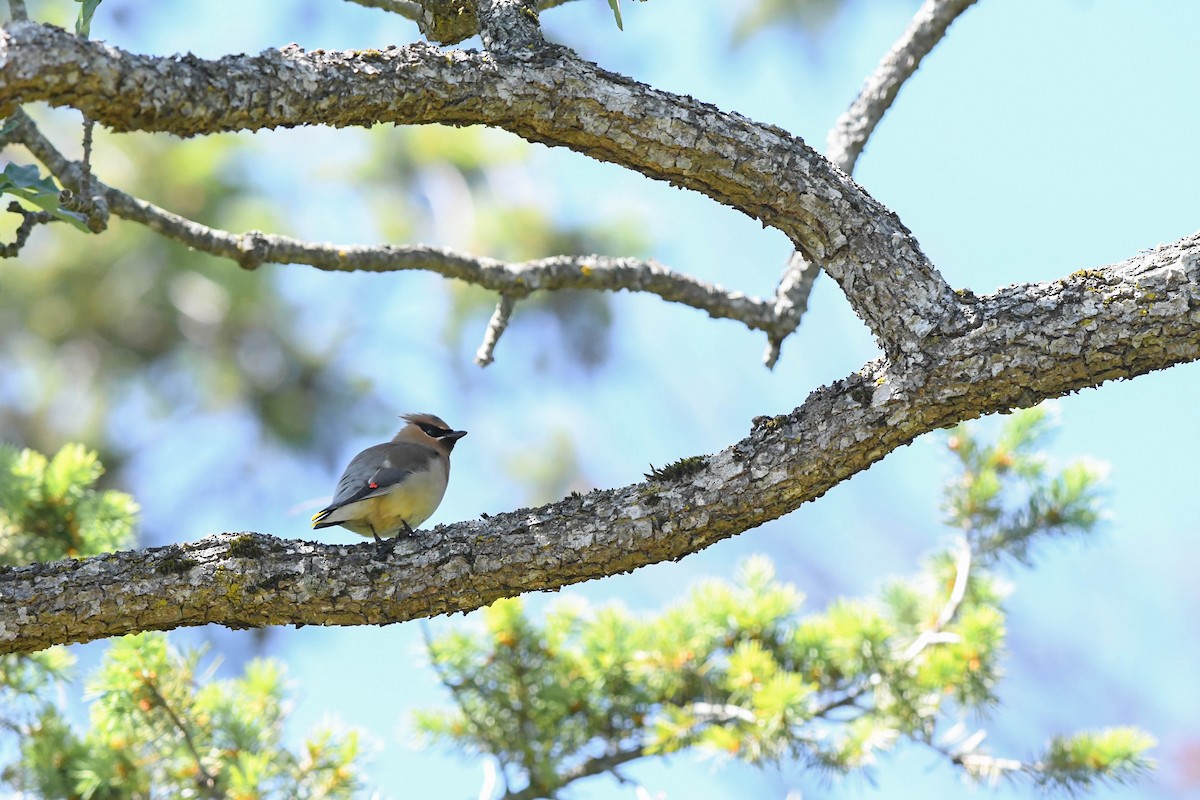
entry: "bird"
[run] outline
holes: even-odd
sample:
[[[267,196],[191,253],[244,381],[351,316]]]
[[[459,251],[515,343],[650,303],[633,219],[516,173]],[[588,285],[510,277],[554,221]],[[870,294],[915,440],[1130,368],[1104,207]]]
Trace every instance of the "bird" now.
[[[361,536],[373,536],[377,545],[385,538],[409,535],[432,515],[442,500],[449,479],[451,450],[468,431],[451,429],[440,417],[426,413],[409,413],[401,416],[407,423],[391,441],[366,448],[351,460],[340,477],[331,503],[312,517],[312,528],[317,529],[339,525]]]

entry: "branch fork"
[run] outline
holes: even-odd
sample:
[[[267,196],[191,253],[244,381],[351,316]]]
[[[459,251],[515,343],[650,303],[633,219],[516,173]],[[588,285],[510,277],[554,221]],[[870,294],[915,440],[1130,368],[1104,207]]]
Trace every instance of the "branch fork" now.
[[[115,213],[185,243],[242,263],[299,263],[330,270],[429,270],[491,289],[501,295],[480,354],[487,361],[518,300],[531,291],[570,287],[648,291],[767,332],[774,354],[808,300],[804,286],[817,264],[832,276],[880,343],[884,356],[812,394],[788,415],[758,420],[745,439],[669,475],[430,531],[399,543],[381,563],[372,545],[340,547],[253,534],[221,534],[187,545],[0,571],[0,652],[30,652],[52,644],[209,623],[238,627],[290,624],[384,624],[478,608],[502,597],[558,587],[684,556],[788,513],[925,433],[971,418],[1200,358],[1200,233],[1117,264],[977,297],[952,291],[899,220],[830,162],[787,133],[600,69],[559,47],[541,46],[532,1],[476,0],[485,42],[496,52],[441,51],[426,44],[361,53],[277,52],[209,61],[138,56],[31,23],[13,23],[0,33],[0,114],[37,100],[72,106],[115,130],[144,129],[188,135],[306,124],[490,124],[547,145],[563,146],[696,191],[785,232],[799,252],[770,301],[749,297],[634,259],[556,257],[516,265],[430,247],[338,247],[254,232],[240,236],[200,225],[92,180],[92,189]],[[29,123],[18,122],[18,137],[64,184],[74,189],[83,175]],[[950,12],[948,20],[971,4],[963,0],[930,0],[921,8]],[[171,98],[194,97],[186,114]],[[519,57],[533,44],[537,59]],[[898,62],[916,65],[907,49]],[[196,98],[196,84],[212,89]]]

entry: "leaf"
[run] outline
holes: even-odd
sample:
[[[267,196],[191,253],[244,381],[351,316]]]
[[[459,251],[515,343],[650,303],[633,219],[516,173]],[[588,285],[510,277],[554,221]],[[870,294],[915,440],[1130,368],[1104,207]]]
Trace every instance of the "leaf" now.
[[[613,12],[618,29],[623,31],[623,26],[620,8],[620,0],[609,0],[609,5]]]
[[[50,177],[42,177],[37,167],[33,165],[21,165],[9,163],[0,175],[0,190],[15,194],[46,210],[52,210],[58,205],[60,190]]]
[[[95,11],[102,0],[76,0],[81,6],[78,18],[76,19],[75,31],[77,35],[87,38],[90,34],[90,24]]]
[[[51,177],[41,175],[39,169],[33,165],[21,165],[9,163],[0,174],[0,194],[8,193],[26,201],[52,214],[58,219],[68,222],[84,232],[89,232],[84,215],[62,208],[59,200],[61,191]]]

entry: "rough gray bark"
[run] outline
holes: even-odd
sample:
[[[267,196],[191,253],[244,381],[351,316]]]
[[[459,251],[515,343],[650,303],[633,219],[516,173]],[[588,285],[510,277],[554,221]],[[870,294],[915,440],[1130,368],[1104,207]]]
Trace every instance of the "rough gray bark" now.
[[[304,53],[295,48],[216,60],[136,56],[38,24],[14,23],[0,36],[0,114],[36,99],[75,107],[116,130],[159,130],[184,135],[306,124],[368,125],[378,121],[495,125],[536,141],[564,146],[703,193],[785,232],[803,254],[833,276],[881,344],[885,357],[814,393],[790,415],[757,419],[747,438],[713,455],[685,463],[650,481],[423,532],[378,560],[373,544],[349,547],[280,540],[260,534],[222,534],[191,544],[24,567],[0,572],[0,651],[17,652],[131,632],[212,623],[241,627],[274,624],[382,624],[479,607],[501,597],[561,586],[683,556],[790,512],[923,433],[971,418],[1200,358],[1200,234],[1109,267],[1072,273],[1060,280],[1010,287],[985,298],[950,290],[901,223],[835,167],[787,132],[613,75],[539,39],[534,2],[482,0],[476,5],[491,52],[445,52],[423,45],[355,53]],[[261,235],[239,242],[258,255],[276,245]],[[40,157],[61,177],[73,167],[64,160],[55,170],[53,149]],[[486,285],[487,269],[473,277]]]
[[[660,91],[604,70],[559,47],[543,43],[500,52],[442,51],[422,43],[379,51],[306,53],[295,47],[208,62],[191,56],[164,58],[135,55],[46,26],[14,22],[0,41],[0,114],[9,115],[17,104],[39,100],[74,107],[115,130],[165,131],[182,136],[307,124],[347,125],[444,123],[500,126],[529,140],[570,148],[697,191],[782,231],[807,258],[817,261],[833,277],[889,355],[921,359],[920,339],[949,320],[955,297],[897,218],[797,137],[688,98]]]
[[[896,98],[902,86],[915,72],[921,62],[946,34],[951,24],[977,0],[926,0],[918,10],[908,28],[870,76],[849,108],[839,118],[829,133],[826,154],[830,161],[849,175],[853,174],[859,156],[877,126]],[[797,251],[790,257],[777,286],[774,306],[776,326],[768,332],[768,344],[764,357],[765,366],[773,367],[778,359],[783,339],[795,330],[807,308],[808,299],[820,272],[819,266]]]
[[[0,652],[18,652],[139,631],[214,623],[243,628],[275,624],[382,624],[481,607],[501,597],[562,586],[684,556],[790,512],[922,434],[979,415],[1030,404],[1116,378],[1127,378],[1200,357],[1200,234],[1108,268],[1082,271],[1056,281],[1011,287],[986,298],[965,297],[961,327],[928,343],[931,368],[899,370],[884,360],[873,362],[841,381],[813,392],[802,406],[787,416],[757,419],[749,437],[669,477],[565,499],[559,503],[436,528],[399,543],[385,560],[376,560],[374,543],[350,547],[281,540],[259,534],[220,534],[192,544],[29,566],[0,573]]]

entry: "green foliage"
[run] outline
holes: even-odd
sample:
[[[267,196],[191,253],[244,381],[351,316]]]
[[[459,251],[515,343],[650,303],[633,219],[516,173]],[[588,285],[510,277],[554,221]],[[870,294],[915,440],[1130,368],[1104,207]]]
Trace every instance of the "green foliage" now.
[[[1029,543],[1038,535],[1088,534],[1102,518],[1097,486],[1105,474],[1104,466],[1085,460],[1076,461],[1054,472],[1037,448],[1051,426],[1045,406],[1015,411],[994,442],[980,442],[967,424],[957,426],[948,440],[948,447],[958,458],[962,475],[948,487],[945,500],[949,524],[963,531],[979,557],[989,560],[1008,555],[1027,563]]]
[[[0,564],[13,565],[71,557],[83,557],[130,546],[133,541],[133,524],[138,508],[132,498],[122,492],[97,490],[94,486],[104,471],[95,453],[75,444],[67,444],[51,460],[37,452],[0,445]]]
[[[20,165],[9,162],[0,174],[0,195],[9,194],[52,214],[55,218],[69,223],[83,232],[88,233],[87,221],[85,215],[62,208],[60,199],[62,191],[50,176],[43,176],[35,165]]]
[[[361,782],[354,764],[358,751],[357,735],[320,729],[308,738],[298,754],[282,746],[281,733],[285,713],[284,676],[280,664],[263,660],[252,661],[238,679],[215,681],[197,676],[200,654],[175,652],[161,634],[145,634],[115,640],[88,686],[91,703],[90,728],[77,732],[51,703],[44,704],[34,720],[18,727],[22,761],[6,768],[1,777],[11,787],[47,798],[221,797],[236,798],[351,798]]]
[[[10,737],[0,743],[0,753],[19,755],[19,760],[0,767],[0,783],[31,797],[61,798],[227,797],[232,798],[349,798],[359,786],[356,734],[322,730],[311,735],[298,754],[287,750],[280,739],[286,709],[282,666],[270,661],[252,661],[237,680],[211,681],[197,674],[200,654],[173,651],[164,635],[150,634],[116,640],[87,686],[91,701],[91,726],[77,731],[56,703],[56,686],[70,678],[74,659],[64,647],[29,655],[0,655],[0,729]],[[0,446],[0,565],[15,566],[31,561],[91,555],[131,544],[137,507],[126,494],[94,488],[104,469],[95,454],[78,445],[67,445],[50,460],[33,451]]]
[[[102,0],[74,0],[81,5],[75,26],[75,34],[87,38],[90,34],[90,23],[95,12]]]
[[[618,29],[623,30],[623,23],[620,6],[620,0],[608,0],[611,11],[612,10]],[[645,2],[647,0],[641,0],[641,2]]]
[[[83,557],[131,545],[137,506],[127,494],[96,489],[96,483],[104,471],[94,452],[70,443],[49,459],[39,453],[0,445],[0,565],[7,567],[68,557]],[[32,655],[0,655],[0,729],[24,732],[24,757],[51,764],[76,745],[69,740],[69,730],[47,699],[55,685],[68,678],[74,661],[65,648],[55,647]],[[55,792],[46,796],[70,796],[64,785],[48,776],[46,786]],[[18,766],[10,766],[2,772],[3,780],[10,780]]]
[[[734,44],[740,45],[759,33],[766,31],[791,29],[813,37],[831,25],[846,4],[846,0],[751,0],[740,5],[738,18],[731,37]]]
[[[1144,756],[1145,752],[1156,744],[1154,738],[1137,729],[1121,727],[1091,732],[1082,732],[1066,737],[1055,737],[1040,760],[1040,781],[1045,785],[1058,788],[1090,787],[1098,783],[1127,781],[1140,776],[1151,768],[1153,764]]]
[[[17,259],[5,263],[4,286],[0,296],[0,337],[7,343],[0,358],[0,389],[22,399],[0,407],[0,426],[20,445],[46,450],[65,440],[83,441],[96,448],[110,467],[118,470],[129,449],[128,440],[112,440],[111,418],[130,413],[151,423],[185,411],[190,418],[205,413],[243,414],[260,425],[265,439],[297,446],[312,444],[315,437],[344,438],[345,428],[338,425],[363,391],[327,351],[306,335],[302,320],[272,281],[268,269],[252,272],[158,237],[147,237],[136,225],[114,224],[101,236],[50,236],[36,231]],[[97,129],[93,168],[98,177],[196,220],[234,230],[280,226],[272,214],[249,218],[245,196],[252,193],[247,169],[239,163],[241,138],[233,136],[187,142],[143,134],[112,136]],[[78,137],[78,121],[54,116],[38,124],[52,138],[69,141]],[[321,412],[336,405],[339,413]]]
[[[1089,532],[1099,518],[1098,469],[1078,464],[1053,472],[1033,449],[1048,427],[1043,410],[1015,413],[991,443],[960,427],[949,440],[963,473],[946,488],[946,504],[952,525],[966,534],[953,548],[931,557],[916,576],[888,582],[873,599],[840,599],[822,611],[801,613],[803,596],[776,578],[771,562],[759,557],[745,562],[733,582],[711,581],[696,586],[684,601],[656,616],[635,617],[619,607],[591,608],[574,599],[557,603],[539,624],[526,615],[520,600],[501,601],[485,611],[483,632],[453,631],[429,642],[431,659],[454,701],[453,708],[422,710],[415,719],[418,731],[454,749],[496,759],[519,797],[552,797],[574,780],[612,770],[629,760],[693,748],[755,764],[797,760],[819,770],[843,773],[868,767],[902,741],[930,748],[977,780],[1024,777],[1037,784],[1072,789],[1136,777],[1148,768],[1149,736],[1127,728],[1052,740],[1044,758],[1028,762],[996,758],[979,749],[985,734],[968,728],[997,704],[1005,637],[1004,590],[989,570],[1003,554],[1025,559],[1034,540],[1068,532]]]

